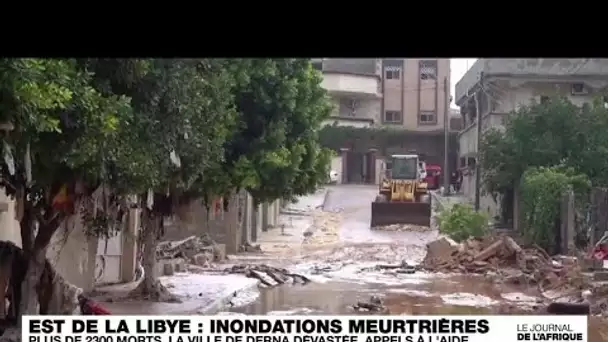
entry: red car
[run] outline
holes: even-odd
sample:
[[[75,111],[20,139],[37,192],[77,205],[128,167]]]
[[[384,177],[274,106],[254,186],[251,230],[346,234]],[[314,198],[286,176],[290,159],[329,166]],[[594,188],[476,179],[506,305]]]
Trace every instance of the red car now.
[[[427,184],[427,188],[432,190],[437,189],[440,187],[441,166],[434,164],[426,164],[426,175],[425,180]]]

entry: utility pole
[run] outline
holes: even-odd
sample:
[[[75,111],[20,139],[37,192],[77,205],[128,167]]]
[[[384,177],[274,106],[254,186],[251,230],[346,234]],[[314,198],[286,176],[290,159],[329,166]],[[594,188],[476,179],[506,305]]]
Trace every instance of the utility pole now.
[[[451,174],[449,164],[449,140],[450,122],[449,118],[450,96],[450,86],[448,81],[448,77],[444,77],[444,82],[445,104],[443,119],[444,123],[444,158],[443,177],[444,195],[450,195],[450,178]]]
[[[476,129],[477,133],[476,140],[476,152],[475,177],[475,200],[474,204],[475,210],[479,211],[480,209],[481,178],[481,168],[479,160],[479,150],[481,145],[482,131],[482,118],[483,114],[480,109],[480,100],[479,96],[480,92],[484,91],[483,82],[483,74],[482,74],[479,81],[480,89],[475,93],[474,97],[476,106],[477,118],[477,122]]]

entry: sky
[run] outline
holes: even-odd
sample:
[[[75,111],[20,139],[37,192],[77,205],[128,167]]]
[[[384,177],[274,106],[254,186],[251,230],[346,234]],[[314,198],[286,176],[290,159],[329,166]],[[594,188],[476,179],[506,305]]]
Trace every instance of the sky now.
[[[477,59],[475,58],[451,58],[451,73],[450,77],[451,81],[451,94],[454,99],[455,96],[455,85],[466,72],[473,64]],[[452,100],[451,107],[454,108],[458,108]]]

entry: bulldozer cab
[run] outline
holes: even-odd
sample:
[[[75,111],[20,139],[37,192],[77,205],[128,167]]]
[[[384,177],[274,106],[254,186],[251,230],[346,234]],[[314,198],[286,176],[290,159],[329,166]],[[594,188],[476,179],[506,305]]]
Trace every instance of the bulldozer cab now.
[[[420,171],[419,168],[419,163],[417,155],[395,155],[391,157],[391,167],[390,178],[396,180],[418,180]]]
[[[407,155],[393,155],[386,164],[386,177],[380,184],[379,195],[372,204],[372,209],[371,226],[374,227],[385,225],[398,224],[415,224],[428,226],[430,223],[430,197],[427,192],[423,170],[425,164],[420,162],[418,155],[414,154]]]

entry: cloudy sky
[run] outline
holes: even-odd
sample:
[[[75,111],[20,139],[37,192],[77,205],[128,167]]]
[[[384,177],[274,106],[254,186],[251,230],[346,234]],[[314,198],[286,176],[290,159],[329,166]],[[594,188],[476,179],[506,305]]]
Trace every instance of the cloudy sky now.
[[[473,64],[477,59],[475,58],[452,58],[451,61],[451,93],[454,97],[454,91],[455,85],[465,73]],[[457,108],[453,101],[451,105],[453,108]]]

